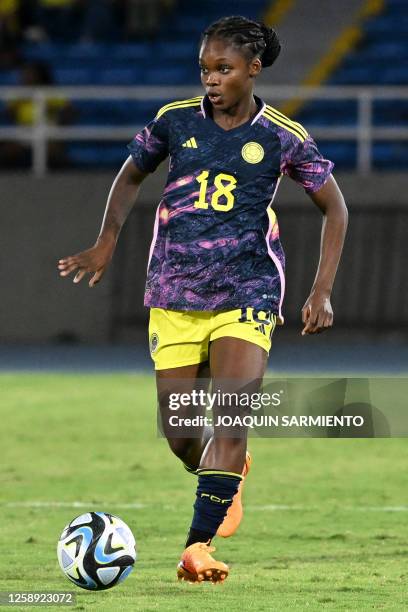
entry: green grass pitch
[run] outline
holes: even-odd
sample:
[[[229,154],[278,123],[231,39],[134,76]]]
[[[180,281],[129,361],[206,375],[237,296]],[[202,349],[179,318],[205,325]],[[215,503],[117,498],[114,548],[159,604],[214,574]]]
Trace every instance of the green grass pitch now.
[[[167,448],[165,440],[157,439],[154,376],[116,374],[104,375],[5,374],[0,377],[1,417],[0,590],[76,590],[78,610],[117,611],[240,610],[244,611],[297,610],[403,610],[407,607],[408,557],[408,495],[407,446],[405,439],[354,440],[318,439],[251,439],[254,463],[245,490],[246,513],[239,532],[228,540],[215,539],[218,558],[230,564],[231,575],[223,586],[178,584],[174,574],[191,517],[196,478],[186,473]],[[70,584],[60,571],[56,557],[56,542],[66,522],[89,509],[107,511],[119,515],[132,529],[137,540],[138,558],[134,572],[122,585],[101,593],[86,592]]]

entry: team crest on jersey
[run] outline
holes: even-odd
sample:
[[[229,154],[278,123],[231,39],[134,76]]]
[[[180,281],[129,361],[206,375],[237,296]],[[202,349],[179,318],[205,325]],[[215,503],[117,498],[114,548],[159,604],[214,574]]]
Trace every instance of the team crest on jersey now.
[[[158,346],[159,342],[159,338],[157,333],[153,333],[150,338],[150,352],[153,353],[155,352]]]
[[[254,164],[258,163],[263,160],[264,154],[264,150],[262,146],[258,143],[254,142],[248,142],[243,146],[242,151],[242,156],[245,161],[249,163]]]

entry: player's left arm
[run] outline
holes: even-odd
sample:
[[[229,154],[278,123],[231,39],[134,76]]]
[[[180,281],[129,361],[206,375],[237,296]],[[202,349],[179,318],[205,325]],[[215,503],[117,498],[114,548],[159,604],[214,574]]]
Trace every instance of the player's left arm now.
[[[302,309],[302,320],[304,324],[302,335],[320,333],[333,325],[333,311],[330,299],[336,273],[343,247],[348,221],[348,211],[342,194],[333,176],[331,175],[320,189],[308,194],[316,206],[321,210],[323,217],[320,250],[320,256],[317,270],[310,294]]]

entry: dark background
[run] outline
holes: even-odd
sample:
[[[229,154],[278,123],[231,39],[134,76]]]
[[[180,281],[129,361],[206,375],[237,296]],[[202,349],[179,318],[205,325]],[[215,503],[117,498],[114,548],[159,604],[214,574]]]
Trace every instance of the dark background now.
[[[130,360],[114,357],[122,363],[146,365],[147,310],[142,305],[147,256],[153,231],[153,220],[166,174],[166,162],[143,186],[140,198],[122,233],[112,267],[102,283],[92,290],[58,277],[56,260],[92,245],[98,233],[109,188],[121,164],[127,158],[126,143],[157,109],[157,98],[133,104],[93,100],[92,105],[68,96],[57,110],[47,109],[48,125],[82,127],[130,126],[125,139],[112,142],[50,142],[48,150],[48,172],[43,178],[33,176],[31,148],[27,141],[14,141],[3,131],[13,127],[35,128],[35,120],[16,110],[4,97],[13,86],[22,84],[36,88],[55,85],[163,85],[163,100],[171,100],[173,85],[198,85],[197,44],[202,28],[218,16],[236,12],[261,17],[275,4],[259,0],[250,6],[240,0],[221,6],[215,2],[62,2],[60,8],[51,8],[46,1],[16,2],[14,12],[0,7],[0,253],[0,365],[7,368],[19,363],[34,367],[45,360],[52,365],[52,350],[62,353],[83,347],[106,344],[132,347]],[[362,177],[356,170],[356,143],[318,141],[322,153],[335,161],[335,174],[351,211],[349,230],[333,296],[335,326],[330,332],[313,338],[300,338],[301,310],[313,281],[319,254],[321,215],[301,189],[285,178],[274,202],[287,259],[287,291],[284,303],[285,326],[275,333],[276,350],[285,351],[287,368],[293,367],[293,355],[306,366],[386,369],[405,371],[407,354],[408,292],[406,278],[408,209],[407,205],[406,142],[374,143],[372,172]],[[380,12],[358,21],[362,36],[322,85],[406,86],[408,82],[408,59],[402,54],[408,26],[400,12],[403,3],[389,0]],[[260,81],[269,85],[273,74],[277,85],[303,83],[299,70],[303,65],[305,75],[314,54],[324,55],[350,17],[336,2],[327,2],[317,17],[326,28],[321,36],[313,12],[302,13],[304,1],[299,0],[294,11],[276,27],[285,40],[281,63]],[[357,123],[355,104],[322,101],[303,105],[293,114],[311,131],[330,124],[348,127]],[[408,126],[408,102],[402,100],[374,106],[374,125]],[[313,46],[306,34],[310,26],[314,26]],[[299,40],[299,26],[305,31],[306,40]],[[360,1],[346,0],[354,10]],[[101,353],[92,353],[97,362]],[[399,71],[389,71],[398,63]]]

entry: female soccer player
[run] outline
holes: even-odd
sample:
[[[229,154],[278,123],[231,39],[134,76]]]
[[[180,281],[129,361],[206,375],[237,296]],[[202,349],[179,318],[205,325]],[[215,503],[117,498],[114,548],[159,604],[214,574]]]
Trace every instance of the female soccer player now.
[[[315,334],[332,326],[333,314],[330,297],[346,231],[347,213],[343,197],[331,173],[333,164],[323,158],[305,129],[253,95],[254,81],[262,69],[273,64],[281,49],[275,30],[242,17],[226,17],[211,25],[203,34],[198,58],[205,96],[166,104],[129,145],[130,155],[113,183],[98,240],[92,248],[58,262],[61,277],[75,271],[75,284],[90,272],[90,288],[100,281],[112,257],[121,228],[133,206],[144,178],[170,155],[169,174],[163,197],[158,207],[150,253],[144,305],[150,307],[150,351],[155,364],[158,395],[164,421],[168,415],[168,399],[171,392],[192,393],[208,375],[222,386],[226,380],[254,381],[253,389],[264,376],[274,326],[283,322],[281,310],[284,293],[284,260],[276,217],[271,205],[282,173],[300,183],[323,214],[320,259],[312,289],[302,310],[303,334]],[[192,581],[222,581],[228,576],[228,565],[212,559],[210,543],[216,533],[225,537],[235,532],[242,516],[241,483],[249,468],[250,459],[246,452],[246,438],[214,434],[203,426],[200,436],[176,437],[167,424],[164,428],[171,449],[198,478],[194,514],[185,549],[178,567],[178,577]],[[189,406],[179,409],[178,418],[191,414]]]

